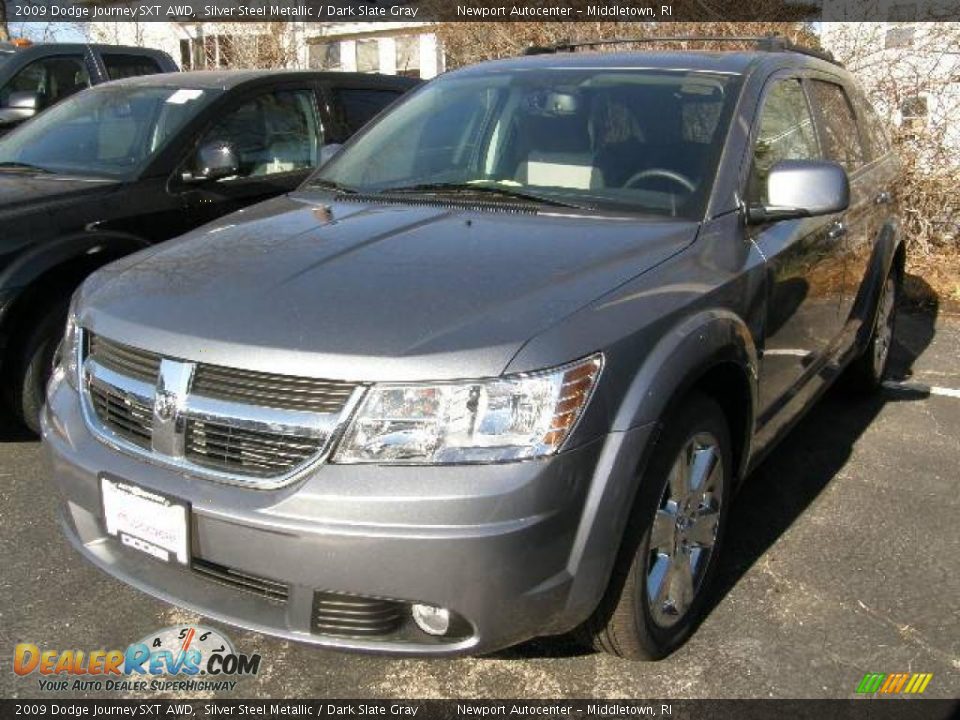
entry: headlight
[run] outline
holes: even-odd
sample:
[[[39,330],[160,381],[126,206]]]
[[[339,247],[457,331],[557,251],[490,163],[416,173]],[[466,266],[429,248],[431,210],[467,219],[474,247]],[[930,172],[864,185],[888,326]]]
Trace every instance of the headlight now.
[[[575,425],[591,396],[602,369],[602,356],[598,354],[575,363],[547,371],[488,380],[430,384],[376,385],[368,391],[333,458],[337,463],[467,463],[517,460],[552,454],[559,449]]]
[[[76,294],[71,302],[64,334],[61,344],[57,352],[56,364],[63,371],[66,381],[75,389],[79,389],[79,339],[80,335],[77,317],[75,310],[76,302]]]

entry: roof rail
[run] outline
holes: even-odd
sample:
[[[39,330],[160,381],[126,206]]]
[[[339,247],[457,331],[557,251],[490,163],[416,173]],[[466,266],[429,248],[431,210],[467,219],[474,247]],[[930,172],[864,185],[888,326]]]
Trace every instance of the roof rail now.
[[[530,46],[524,50],[524,55],[550,54],[560,52],[574,52],[580,48],[594,47],[603,45],[669,42],[689,42],[750,43],[758,50],[766,52],[795,52],[830,62],[837,65],[841,65],[829,51],[815,49],[795,44],[785,37],[776,35],[758,36],[714,36],[685,35],[681,36],[655,36],[631,38],[619,38],[579,41],[562,41],[546,46]]]

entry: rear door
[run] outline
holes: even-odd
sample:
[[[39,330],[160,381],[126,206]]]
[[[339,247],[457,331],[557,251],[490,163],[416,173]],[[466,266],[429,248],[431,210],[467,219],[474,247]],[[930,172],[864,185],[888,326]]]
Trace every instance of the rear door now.
[[[847,172],[850,182],[850,205],[843,219],[845,241],[842,246],[844,257],[843,289],[840,308],[841,318],[845,324],[850,320],[857,296],[866,274],[873,248],[875,217],[873,203],[878,191],[875,177],[870,171],[865,143],[849,98],[844,88],[838,81],[822,76],[808,80],[809,94],[814,107],[821,147],[825,158],[839,163]]]
[[[760,380],[760,426],[772,418],[823,365],[842,328],[840,313],[844,270],[843,244],[844,240],[841,219],[837,215],[771,222],[748,228],[752,240],[767,261],[767,305]],[[811,109],[800,78],[781,74],[767,83],[755,131],[746,199],[749,204],[765,204],[765,182],[768,170],[780,160],[816,160],[822,156]]]

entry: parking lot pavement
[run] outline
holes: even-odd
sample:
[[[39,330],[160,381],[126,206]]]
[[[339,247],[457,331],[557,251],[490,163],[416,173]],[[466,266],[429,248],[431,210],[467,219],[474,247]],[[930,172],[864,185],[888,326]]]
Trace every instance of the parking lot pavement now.
[[[240,650],[263,655],[261,675],[243,680],[229,697],[671,697],[850,697],[865,672],[933,672],[926,696],[960,697],[960,470],[960,397],[926,388],[960,390],[960,317],[901,314],[895,351],[895,383],[873,398],[858,400],[832,389],[745,485],[733,508],[727,544],[710,614],[687,646],[665,662],[636,664],[582,651],[563,639],[543,639],[484,658],[425,660],[337,654],[224,627]],[[9,428],[0,431],[0,697],[40,697],[36,679],[20,679],[11,672],[13,644],[27,640],[48,648],[121,648],[156,629],[195,618],[114,581],[81,560],[60,537],[54,518],[55,505],[36,443]]]

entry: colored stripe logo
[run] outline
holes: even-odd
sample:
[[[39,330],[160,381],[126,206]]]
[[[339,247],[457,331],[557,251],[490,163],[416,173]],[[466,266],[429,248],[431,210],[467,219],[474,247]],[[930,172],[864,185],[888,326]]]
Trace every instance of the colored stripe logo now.
[[[921,694],[925,691],[933,676],[933,673],[866,673],[856,689],[857,694]]]

